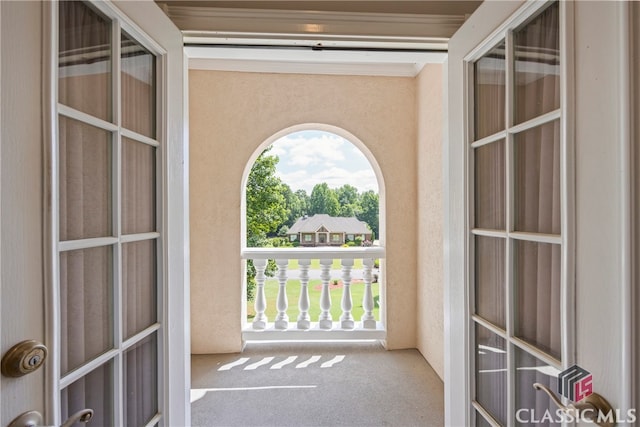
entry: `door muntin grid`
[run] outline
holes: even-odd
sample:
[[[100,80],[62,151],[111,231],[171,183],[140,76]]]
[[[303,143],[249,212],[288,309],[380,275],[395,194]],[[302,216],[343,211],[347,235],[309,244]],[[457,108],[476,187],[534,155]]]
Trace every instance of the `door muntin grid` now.
[[[59,318],[55,322],[63,327],[54,336],[54,363],[59,363],[59,375],[53,382],[58,397],[53,399],[53,417],[58,425],[77,409],[94,406],[97,418],[111,425],[156,425],[160,420],[162,386],[159,374],[162,341],[161,328],[162,262],[160,242],[161,234],[161,156],[159,102],[162,98],[157,73],[163,55],[142,32],[127,21],[111,5],[74,1],[57,3],[52,10],[57,27],[56,109],[58,117],[54,141],[53,180],[55,191],[53,232],[56,251],[53,271],[58,272],[53,280]]]
[[[562,117],[560,105],[560,3],[549,2],[509,25],[479,54],[469,60],[467,68],[470,76],[468,103],[470,107],[468,171],[469,180],[469,283],[472,361],[471,396],[473,418],[476,425],[518,425],[514,412],[521,408],[553,409],[547,397],[538,396],[529,383],[534,378],[546,384],[558,374],[567,358],[562,353],[563,280],[562,269],[563,246],[561,192],[563,165],[561,157],[562,139],[560,131]]]

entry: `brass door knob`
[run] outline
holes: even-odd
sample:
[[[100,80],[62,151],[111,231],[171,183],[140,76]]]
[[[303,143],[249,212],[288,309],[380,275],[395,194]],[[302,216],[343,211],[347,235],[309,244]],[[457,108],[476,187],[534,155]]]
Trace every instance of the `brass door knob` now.
[[[10,349],[6,353],[3,357],[1,363],[1,374],[8,377],[21,377],[38,369],[44,362],[47,356],[47,348],[40,342],[33,340],[26,340],[15,345]]]

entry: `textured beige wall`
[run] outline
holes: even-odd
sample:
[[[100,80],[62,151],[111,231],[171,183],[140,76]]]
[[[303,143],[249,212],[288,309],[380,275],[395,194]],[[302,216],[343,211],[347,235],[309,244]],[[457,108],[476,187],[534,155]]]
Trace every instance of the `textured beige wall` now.
[[[386,285],[388,349],[416,348],[416,275],[417,179],[416,144],[417,138],[416,115],[416,79],[408,78],[241,73],[191,70],[190,75],[190,127],[191,273],[192,353],[234,352],[241,350],[242,272],[240,256],[242,175],[249,159],[263,142],[282,129],[306,123],[322,123],[342,128],[359,138],[376,158],[385,180],[386,196]]]
[[[418,108],[417,112],[418,122],[418,180],[417,199],[419,216],[418,220],[417,307],[417,347],[441,378],[444,378],[444,338],[443,285],[443,209],[442,154],[443,102],[442,65],[426,65],[417,78]]]

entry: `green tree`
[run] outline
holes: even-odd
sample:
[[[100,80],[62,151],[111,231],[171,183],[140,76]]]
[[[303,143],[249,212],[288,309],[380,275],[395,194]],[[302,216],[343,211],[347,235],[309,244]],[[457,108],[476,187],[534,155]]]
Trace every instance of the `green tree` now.
[[[379,196],[372,189],[361,194],[360,199],[361,213],[357,216],[359,220],[366,222],[371,228],[375,237],[379,236]]]
[[[340,205],[335,191],[329,188],[326,183],[314,185],[310,198],[310,214],[327,214],[333,216],[339,216],[340,212]]]
[[[274,234],[287,218],[288,213],[285,204],[284,185],[276,175],[276,165],[279,160],[277,156],[268,155],[269,147],[256,160],[249,174],[246,187],[246,204],[247,246],[252,247],[264,245],[263,240],[270,234]]]
[[[284,185],[276,175],[276,165],[279,160],[277,156],[268,155],[269,147],[256,160],[249,174],[246,187],[246,217],[247,231],[246,238],[248,247],[260,247],[266,244],[267,235],[275,233],[287,218],[288,212],[285,205]],[[253,263],[250,259],[247,263],[247,297],[249,301],[254,300],[256,287],[255,276],[256,272]],[[274,264],[270,262],[265,274],[273,276],[274,272]]]
[[[286,208],[288,212],[288,216],[284,224],[285,225],[290,228],[298,219],[307,213],[308,209],[308,197],[304,190],[298,190],[294,193],[287,184],[283,184],[283,195],[285,199]]]
[[[345,217],[351,217],[359,215],[361,213],[360,198],[357,188],[354,187],[348,184],[346,184],[341,187],[335,190],[340,206],[340,216]]]

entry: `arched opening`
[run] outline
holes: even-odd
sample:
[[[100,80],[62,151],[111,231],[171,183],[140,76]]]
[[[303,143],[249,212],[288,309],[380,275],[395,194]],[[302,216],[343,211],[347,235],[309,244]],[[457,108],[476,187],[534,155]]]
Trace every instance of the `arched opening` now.
[[[346,331],[352,332],[350,338],[384,338],[384,286],[383,273],[385,232],[384,181],[378,163],[362,141],[344,129],[324,124],[310,123],[288,128],[276,133],[259,145],[247,163],[243,176],[241,213],[243,258],[247,260],[245,274],[246,280],[243,295],[243,336],[259,339],[254,332],[268,330],[288,333],[313,330],[320,332],[340,331],[344,338]],[[325,337],[315,333],[313,339]]]

